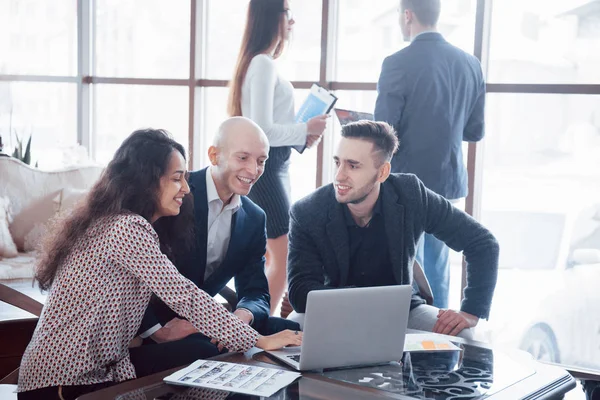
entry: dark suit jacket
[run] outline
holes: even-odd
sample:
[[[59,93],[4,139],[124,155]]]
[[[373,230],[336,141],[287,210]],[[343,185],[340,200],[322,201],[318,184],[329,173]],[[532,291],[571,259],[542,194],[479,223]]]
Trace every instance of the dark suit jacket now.
[[[416,174],[428,188],[448,199],[464,198],[468,193],[467,174],[463,160],[462,141],[480,141],[484,135],[485,84],[480,64],[477,59],[445,41],[439,33],[422,33],[407,47],[385,59],[378,84],[378,94],[374,116],[375,120],[389,122],[396,130],[401,144],[392,161],[392,172]]]
[[[264,271],[264,257],[266,246],[266,219],[264,211],[245,196],[241,197],[242,205],[232,217],[231,238],[225,258],[219,267],[204,281],[207,251],[207,229],[208,207],[206,189],[206,169],[190,173],[189,181],[191,193],[194,197],[194,209],[196,229],[196,245],[189,253],[180,256],[176,266],[181,273],[213,297],[222,290],[230,280],[234,277],[238,301],[237,308],[246,308],[254,314],[253,327],[260,326],[268,319],[270,308],[270,299],[267,280]],[[140,332],[145,331],[158,323],[164,324],[177,315],[169,308],[153,299],[143,319]]]
[[[482,318],[488,318],[497,276],[499,250],[498,243],[490,232],[468,215],[454,207],[449,201],[426,188],[418,178],[411,174],[392,174],[383,184],[382,203],[386,237],[395,279],[398,284],[408,284],[412,282],[412,269],[417,242],[424,232],[432,234],[456,251],[463,251],[467,261],[467,283],[461,310]],[[349,240],[343,213],[343,205],[336,201],[333,185],[329,184],[299,201],[292,207],[289,240],[288,276],[289,282],[289,298],[296,312],[305,312],[307,295],[312,290],[346,287],[349,273]],[[411,308],[423,303],[420,298],[413,296]]]

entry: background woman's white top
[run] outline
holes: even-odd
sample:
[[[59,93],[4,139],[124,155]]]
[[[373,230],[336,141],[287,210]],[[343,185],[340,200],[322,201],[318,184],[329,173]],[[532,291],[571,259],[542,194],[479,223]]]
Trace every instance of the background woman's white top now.
[[[274,60],[266,54],[259,54],[253,58],[250,64],[242,87],[241,106],[243,116],[251,119],[263,129],[269,140],[271,147],[305,145],[307,136],[307,128],[305,123],[295,124],[295,113],[293,87],[290,82],[282,78],[277,72]]]

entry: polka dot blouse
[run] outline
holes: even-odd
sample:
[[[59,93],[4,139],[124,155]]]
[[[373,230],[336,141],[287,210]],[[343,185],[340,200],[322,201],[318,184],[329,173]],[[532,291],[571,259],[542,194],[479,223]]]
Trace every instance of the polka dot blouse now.
[[[50,386],[92,384],[110,381],[118,382],[135,378],[135,370],[129,359],[128,345],[135,335],[153,292],[178,314],[185,317],[203,334],[217,339],[232,351],[246,351],[254,346],[259,334],[230,313],[210,296],[180,274],[160,249],[158,236],[148,221],[138,215],[131,214],[108,217],[97,221],[77,243],[57,273],[33,336],[21,362],[18,391],[27,391]]]

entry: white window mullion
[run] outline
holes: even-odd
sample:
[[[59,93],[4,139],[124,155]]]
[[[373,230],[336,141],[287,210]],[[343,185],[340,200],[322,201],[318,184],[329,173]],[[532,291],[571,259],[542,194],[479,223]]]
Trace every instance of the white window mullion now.
[[[92,101],[91,84],[85,80],[86,77],[93,76],[93,45],[94,16],[95,0],[78,0],[77,8],[78,50],[77,58],[78,62],[77,75],[78,80],[77,119],[77,132],[78,142],[87,149],[89,157],[93,159],[95,155],[94,146],[94,141],[92,129]]]

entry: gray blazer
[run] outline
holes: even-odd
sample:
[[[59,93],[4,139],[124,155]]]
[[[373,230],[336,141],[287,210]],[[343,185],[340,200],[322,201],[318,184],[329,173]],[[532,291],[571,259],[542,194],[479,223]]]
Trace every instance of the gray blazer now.
[[[398,284],[408,284],[412,282],[412,268],[417,242],[424,232],[432,234],[456,251],[464,253],[467,261],[467,284],[461,310],[482,318],[488,318],[497,277],[499,249],[498,243],[491,233],[467,214],[453,206],[449,201],[426,188],[418,178],[411,174],[392,174],[383,184],[382,203],[386,235],[394,276]],[[307,296],[311,290],[329,289],[346,287],[349,271],[349,239],[343,213],[343,206],[335,198],[333,184],[321,188],[294,204],[291,211],[288,264],[289,300],[297,312],[305,312]],[[411,309],[423,303],[422,299],[414,294]]]
[[[409,46],[385,59],[377,86],[378,92],[374,116],[375,120],[387,122],[396,128],[401,146],[392,161],[392,172],[414,173],[433,191],[449,199],[465,198],[468,192],[467,175],[463,160],[462,141],[476,142],[484,137],[485,83],[479,61],[473,56],[448,43],[439,33],[423,33],[415,38]]]

